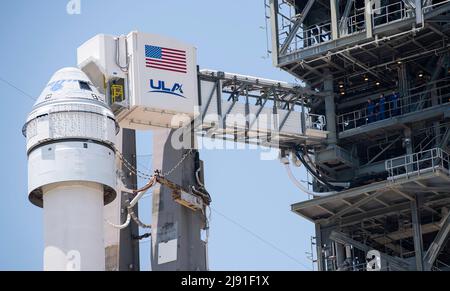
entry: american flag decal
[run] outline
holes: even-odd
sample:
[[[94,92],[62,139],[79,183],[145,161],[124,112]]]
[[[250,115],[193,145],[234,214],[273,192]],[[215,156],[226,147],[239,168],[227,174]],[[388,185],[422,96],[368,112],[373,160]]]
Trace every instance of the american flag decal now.
[[[182,73],[187,73],[186,51],[182,50],[160,47],[156,46],[146,45],[145,47],[146,63],[146,67],[175,72]]]

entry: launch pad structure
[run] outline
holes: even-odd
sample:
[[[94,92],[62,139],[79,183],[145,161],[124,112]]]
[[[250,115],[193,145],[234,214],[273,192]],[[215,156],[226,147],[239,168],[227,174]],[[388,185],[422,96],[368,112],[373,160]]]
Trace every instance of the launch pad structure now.
[[[450,0],[265,0],[266,18],[270,23],[273,64],[304,82],[301,86],[263,78],[198,68],[195,46],[168,37],[134,31],[126,35],[116,36],[99,34],[78,47],[78,68],[66,68],[56,72],[39,97],[22,131],[26,137],[29,172],[29,199],[35,205],[44,208],[44,270],[139,270],[139,239],[151,237],[151,270],[208,270],[208,208],[211,198],[203,177],[204,168],[196,146],[197,136],[276,148],[291,180],[309,199],[293,204],[292,211],[315,224],[316,235],[312,241],[318,251],[311,257],[321,271],[350,270],[450,270],[450,42]],[[135,130],[154,131],[153,164],[156,173],[141,172],[137,165]],[[147,225],[140,220],[137,209],[138,201],[150,187],[154,187],[152,194],[152,223]],[[305,167],[313,181],[306,183],[296,180],[290,165]],[[137,177],[149,180],[143,188],[138,188]],[[140,236],[139,227],[150,230]],[[75,166],[67,168],[68,159]]]
[[[324,98],[310,98],[307,103],[313,113],[326,115],[328,133],[327,141],[319,145],[304,145],[299,155],[312,155],[309,165],[315,178],[312,183],[313,192],[328,192],[292,205],[292,211],[315,224],[316,261],[319,270],[366,270],[374,250],[379,253],[380,264],[375,268],[383,270],[450,270],[450,246],[448,234],[450,230],[450,143],[450,1],[408,0],[270,0],[265,2],[266,16],[270,20],[273,64],[306,83],[308,88],[326,94]]]
[[[127,35],[116,36],[100,34],[88,40],[77,49],[78,68],[64,68],[55,73],[37,100],[23,128],[23,132],[27,140],[29,201],[45,210],[44,232],[45,240],[44,270],[139,270],[139,239],[151,237],[151,270],[208,270],[207,249],[209,225],[207,211],[212,198],[207,191],[203,177],[203,163],[199,157],[196,142],[198,136],[242,143],[248,143],[289,150],[299,144],[320,146],[327,138],[325,115],[311,113],[306,103],[308,99],[324,96],[320,92],[281,81],[199,68],[196,61],[196,47],[164,36],[133,31]],[[137,130],[152,131],[154,137],[152,161],[155,173],[139,170],[136,153],[136,134]],[[152,223],[147,225],[138,218],[138,200],[152,187]],[[137,178],[142,178],[149,182],[140,189],[137,184]],[[139,228],[148,230],[140,236]],[[68,159],[74,166],[67,169]],[[83,208],[91,211],[88,217]]]

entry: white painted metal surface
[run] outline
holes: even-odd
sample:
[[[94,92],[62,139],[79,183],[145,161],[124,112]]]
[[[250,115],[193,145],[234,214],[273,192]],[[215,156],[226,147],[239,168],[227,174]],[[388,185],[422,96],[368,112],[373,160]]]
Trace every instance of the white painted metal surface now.
[[[118,129],[113,113],[105,102],[105,98],[82,71],[76,68],[65,68],[55,73],[35,104],[23,129],[27,139],[29,200],[34,204],[44,208],[44,239],[45,243],[44,270],[105,270],[105,255],[103,237],[103,205],[112,201],[116,197],[115,136]]]
[[[119,78],[125,79],[127,100],[122,105],[126,107],[119,113],[117,117],[122,127],[134,129],[148,130],[153,127],[176,128],[180,125],[171,122],[174,115],[185,115],[192,118],[197,114],[195,110],[198,103],[198,94],[196,48],[191,45],[163,36],[138,32],[132,32],[126,36],[117,37],[105,35],[98,35],[85,43],[78,50],[78,64],[93,80],[97,80],[99,86],[112,80]]]
[[[68,181],[89,181],[103,184],[105,191],[105,203],[111,202],[115,195],[115,157],[113,148],[118,128],[113,114],[105,102],[104,97],[96,88],[85,74],[77,68],[65,68],[55,73],[39,97],[27,119],[23,132],[27,139],[27,148],[29,173],[28,177],[29,197],[31,202],[38,206],[42,206],[42,186],[53,183]]]
[[[103,188],[101,184],[89,182],[65,182],[47,185],[43,187],[44,196],[44,270],[50,271],[67,270],[100,271],[105,269],[105,254],[103,238]]]
[[[124,81],[124,101],[117,102],[114,98],[109,98],[111,103],[115,100],[116,114],[121,127],[139,130],[152,130],[156,128],[181,128],[203,113],[201,126],[207,129],[217,126],[217,131],[230,135],[236,130],[246,130],[246,125],[251,124],[248,134],[251,138],[269,134],[274,145],[278,140],[289,142],[297,138],[311,142],[317,142],[326,138],[327,133],[324,129],[326,118],[309,114],[307,108],[301,113],[298,106],[295,110],[290,110],[279,108],[276,115],[268,104],[264,109],[257,105],[250,105],[247,111],[244,103],[219,100],[222,87],[213,93],[216,83],[210,80],[199,80],[196,59],[196,47],[179,41],[162,36],[137,32],[132,32],[126,36],[97,35],[78,48],[78,65],[99,86],[105,87],[107,96],[109,91],[108,86],[119,80]],[[202,74],[214,77],[221,75],[223,79],[234,80],[257,84],[269,88],[281,88],[295,92],[299,87],[285,82],[244,75],[207,70],[201,70]],[[316,94],[318,93],[302,88],[306,94]],[[199,107],[199,91],[202,101]]]
[[[116,180],[115,165],[115,156],[114,151],[110,148],[100,144],[79,140],[81,141],[63,141],[46,144],[30,152],[28,159],[28,185],[30,192],[30,197],[31,202],[38,206],[42,206],[42,200],[43,186],[59,182],[76,181],[86,181],[98,183],[105,186],[105,205],[114,199],[115,193]]]
[[[158,244],[158,264],[163,264],[175,261],[177,260],[177,255],[178,241],[177,239],[173,239],[166,242],[162,242]]]
[[[249,103],[248,108],[243,100],[236,102],[228,99],[221,94],[223,82],[219,85],[220,90],[215,89],[216,83],[211,80],[200,80],[201,99],[202,125],[205,128],[212,127],[216,129],[215,133],[220,133],[224,131],[229,134],[237,130],[244,131],[249,123],[248,134],[251,137],[260,136],[266,134],[271,134],[273,140],[292,140],[292,138],[305,139],[322,140],[327,137],[327,131],[323,130],[326,124],[325,116],[321,115],[309,114],[309,108],[305,107],[303,113],[301,108],[297,107],[293,110],[278,108],[275,115],[272,105],[262,106]],[[288,89],[294,90],[295,86],[285,82],[231,73],[208,70],[201,70],[202,74],[214,76],[218,76],[222,73],[224,80],[233,80],[253,83],[270,87],[282,87]],[[219,105],[221,113],[223,114],[219,114]]]

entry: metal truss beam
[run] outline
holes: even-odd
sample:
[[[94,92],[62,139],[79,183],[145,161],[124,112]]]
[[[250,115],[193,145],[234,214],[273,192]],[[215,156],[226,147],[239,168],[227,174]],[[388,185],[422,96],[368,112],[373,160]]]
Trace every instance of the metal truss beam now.
[[[378,60],[379,58],[379,56],[378,56],[369,50],[363,47],[361,47],[362,52],[363,52],[371,56],[375,59]]]
[[[417,198],[415,201],[411,201],[411,212],[413,231],[413,235],[414,247],[416,262],[416,270],[421,272],[424,268],[423,263],[423,244],[421,224],[420,213],[419,202]]]
[[[368,40],[366,32],[360,32],[340,38],[332,41],[326,42],[318,46],[309,47],[297,50],[288,54],[280,54],[278,67],[284,67],[290,64],[303,60],[309,59],[309,61],[313,61],[325,58],[325,54],[332,53],[339,48],[351,46],[357,48],[356,44],[360,44]],[[406,30],[411,29],[411,25],[416,22],[414,18],[409,18],[387,25],[373,28],[373,35],[380,35],[391,32],[393,30],[403,31]],[[402,37],[396,37],[396,40],[400,40]],[[380,44],[384,42],[384,40],[380,40]],[[413,34],[412,30],[410,34]]]
[[[321,72],[314,68],[310,66],[303,62],[301,62],[300,65],[304,68],[308,69],[309,71],[314,73],[320,77],[323,78],[324,76]]]
[[[447,128],[444,134],[441,139],[439,147],[441,148],[445,148],[449,140],[450,136],[450,128]]]
[[[367,163],[363,166],[370,165],[372,163],[380,156],[385,152],[393,145],[399,140],[400,140],[401,136],[399,136],[384,148]]]
[[[394,187],[392,187],[391,190],[397,193],[402,196],[411,201],[415,201],[415,198],[410,196],[410,195],[407,194],[402,191],[401,190]]]
[[[323,92],[319,92],[303,87],[287,83],[264,79],[260,79],[256,77],[237,75],[230,73],[208,70],[202,70],[199,75],[200,80],[215,82],[221,81],[222,92],[231,94],[233,97],[246,96],[258,99],[268,99],[274,101],[275,99],[275,93],[279,96],[289,96],[289,100],[285,98],[284,100],[277,99],[276,101],[289,102],[300,106],[302,104],[301,99],[314,96],[321,97],[325,97],[328,95]],[[292,96],[296,96],[298,98],[292,98]]]
[[[336,231],[332,231],[329,238],[334,241],[338,243],[345,244],[349,244],[365,252],[372,250],[373,248],[368,246],[353,239],[349,237],[345,234],[341,232]],[[389,266],[390,267],[395,270],[404,271],[409,270],[409,266],[410,266],[408,262],[400,258],[390,256],[384,253],[380,252],[381,260],[388,262]]]
[[[358,223],[362,220],[367,219],[371,219],[381,217],[392,213],[396,213],[408,210],[410,206],[409,202],[405,203],[403,203],[387,207],[383,207],[373,210],[368,211],[365,213],[357,214],[343,218],[340,222],[342,226],[354,224],[355,222]]]
[[[447,241],[447,238],[450,231],[450,212],[448,212],[444,218],[442,222],[442,228],[437,234],[423,258],[424,266],[425,270],[431,270],[432,266],[437,258],[440,252],[444,246]]]
[[[334,67],[336,69],[340,72],[346,72],[346,70],[342,67],[340,66],[328,59],[323,60],[330,66]]]
[[[352,56],[347,52],[344,52],[340,54],[340,55],[348,60],[361,68],[366,72],[372,75],[378,79],[378,80],[382,80],[387,83],[390,83],[390,80],[388,80],[378,74],[374,72],[368,67],[364,64],[363,64],[358,60]]]
[[[444,38],[449,38],[450,36],[444,33],[438,28],[437,28],[435,24],[428,23],[427,26],[429,28],[434,32]],[[450,17],[447,16],[448,21],[450,21]]]
[[[383,182],[378,182],[370,184],[364,187],[360,187],[355,189],[347,190],[342,193],[332,195],[313,199],[298,203],[292,205],[292,210],[294,211],[299,210],[313,206],[316,206],[317,204],[321,204],[332,201],[342,199],[353,197],[360,195],[364,195],[364,193],[368,193],[379,190],[385,188],[389,184],[385,181],[381,181]]]
[[[383,191],[377,191],[376,193],[372,194],[371,195],[364,198],[363,198],[350,206],[345,208],[327,219],[327,222],[330,222],[335,220],[350,212],[355,209],[360,207],[364,205],[370,201],[375,199],[379,196],[385,192]]]
[[[447,3],[435,8],[429,12],[425,13],[424,17],[426,21],[431,18],[437,16],[441,14],[449,11],[450,9],[450,3]]]
[[[295,21],[293,26],[290,32],[282,46],[280,50],[280,55],[285,54],[289,46],[295,37],[299,28],[300,28],[309,12],[315,1],[316,0],[308,0],[308,1],[299,18]]]
[[[353,206],[354,205],[350,202],[344,199],[342,199],[342,203],[343,202],[349,206]],[[364,213],[367,211],[365,211],[359,207],[354,208],[360,211],[360,212]],[[335,213],[332,214],[335,215]]]
[[[318,205],[319,208],[332,215],[335,215],[335,213],[327,208],[321,205]]]
[[[202,113],[202,117],[203,119],[206,115],[207,110],[208,110],[213,97],[215,92],[216,92],[217,88],[217,86],[213,86],[213,87],[208,97],[208,99],[205,106],[204,111]],[[220,81],[218,80],[217,79],[216,84]]]
[[[410,202],[406,202],[398,204],[387,207],[382,207],[378,209],[368,211],[365,213],[357,214],[345,217],[339,222],[341,226],[349,225],[360,222],[362,220],[367,219],[371,219],[384,216],[389,214],[396,213],[404,212],[410,209]],[[424,206],[432,206],[441,203],[445,204],[450,203],[450,198],[446,198],[430,201],[424,204]]]
[[[415,1],[421,1],[423,0],[404,0],[405,4],[410,7],[413,8],[417,7],[416,6],[416,5]]]
[[[317,0],[318,3],[324,7],[322,8],[328,9],[326,10],[330,10],[329,3],[325,2],[323,1],[325,0]]]
[[[354,0],[347,0],[345,8],[343,13],[339,22],[339,30],[341,34],[342,35],[344,31],[346,22],[351,10]]]
[[[450,22],[450,20],[447,15],[442,15],[440,16],[436,16],[432,18],[427,20],[427,23],[436,22],[448,22],[446,23]]]

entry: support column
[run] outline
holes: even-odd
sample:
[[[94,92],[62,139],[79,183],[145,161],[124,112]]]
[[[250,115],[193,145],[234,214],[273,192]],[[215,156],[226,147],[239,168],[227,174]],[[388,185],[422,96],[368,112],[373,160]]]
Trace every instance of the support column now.
[[[336,243],[336,256],[337,268],[339,269],[343,267],[345,262],[346,258],[345,246],[339,243]]]
[[[434,263],[439,255],[441,251],[446,245],[448,242],[448,236],[450,232],[450,216],[448,212],[444,214],[440,223],[441,228],[430,245],[427,251],[424,256],[424,268],[427,272],[431,270]]]
[[[409,112],[409,106],[407,106],[410,101],[411,100],[406,100],[404,97],[408,95],[409,85],[408,83],[407,72],[406,64],[403,63],[399,65],[398,70],[398,89],[400,98],[402,98],[400,101],[400,106],[401,106],[400,110],[400,114],[404,114]]]
[[[411,212],[413,228],[414,244],[416,263],[416,271],[423,271],[423,246],[421,226],[420,217],[420,205],[418,199],[419,198],[416,194],[416,199],[413,201],[411,201]]]
[[[270,5],[269,3],[270,9],[271,31],[272,51],[272,62],[274,67],[278,67],[279,48],[278,27],[278,0],[270,0]]]
[[[324,260],[322,244],[322,239],[321,228],[319,224],[317,224],[315,225],[316,239],[316,243],[317,257],[318,271],[325,271],[324,266]]]
[[[422,9],[422,0],[415,0],[416,20],[416,24],[421,24],[423,20]]]
[[[372,38],[373,36],[373,32],[372,13],[372,4],[373,4],[372,0],[365,0],[365,19],[366,33],[366,37],[368,38]]]
[[[333,83],[333,76],[328,72],[325,73],[324,87],[324,91],[329,94],[325,98],[325,107],[326,113],[327,131],[329,131],[327,143],[330,145],[333,145],[337,143],[336,122],[335,101],[335,97]]]
[[[339,0],[330,0],[331,19],[331,25],[332,39],[334,40],[338,39],[339,35],[338,22],[338,12],[339,14],[337,2]]]
[[[152,230],[152,246],[151,263],[153,271],[193,271],[198,270],[202,271],[207,269],[206,262],[206,251],[205,244],[201,239],[201,231],[205,226],[205,222],[204,217],[201,211],[194,211],[175,202],[172,198],[171,190],[164,186],[158,186],[153,189]],[[153,131],[153,169],[161,169],[163,173],[169,171],[180,161],[187,150],[178,150],[173,148],[171,141],[173,130],[165,129]],[[180,166],[167,177],[170,181],[188,188],[191,185],[195,185],[195,155],[191,153]]]
[[[434,133],[436,138],[434,142],[435,146],[435,147],[439,147],[441,144],[441,139],[442,137],[440,131],[440,123],[439,121],[435,121],[434,123],[433,121]],[[439,104],[438,93],[436,90],[437,85],[435,84],[433,84],[433,89],[431,92],[431,96],[432,106],[438,106]]]
[[[120,230],[112,226],[108,223],[105,223],[104,230],[105,235],[104,242],[105,246],[106,262],[105,266],[107,271],[140,271],[139,250],[139,241],[133,238],[139,235],[139,226],[132,220],[127,228]],[[105,206],[104,213],[105,220],[115,224],[121,224],[125,222],[127,218],[127,200],[132,200],[132,194],[131,190],[137,189],[137,178],[122,161],[117,161],[117,167],[120,171],[117,177],[117,198],[112,202]],[[136,138],[134,130],[122,128],[117,136],[117,147],[119,151],[128,162],[136,169]],[[134,208],[134,212],[138,215],[138,203]]]
[[[133,220],[128,227],[120,231],[119,258],[119,271],[140,271],[139,250],[139,240],[133,239],[139,235],[139,227]],[[122,129],[122,155],[137,169],[136,144],[136,139],[135,130],[127,129]],[[123,165],[122,169],[123,173],[128,173],[122,177],[122,183],[126,189],[138,189],[136,174],[132,173]],[[126,200],[131,201],[133,197],[130,195],[133,193],[121,192],[121,206],[127,205]],[[126,221],[127,212],[121,212],[121,222]],[[137,216],[138,214],[138,205],[137,203],[133,210]]]
[[[406,95],[407,95],[408,88],[407,77],[406,66],[403,62],[401,65],[400,63],[398,70],[399,92],[402,97]]]

